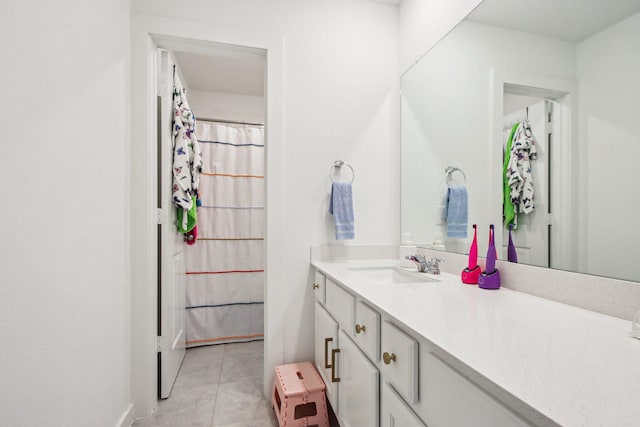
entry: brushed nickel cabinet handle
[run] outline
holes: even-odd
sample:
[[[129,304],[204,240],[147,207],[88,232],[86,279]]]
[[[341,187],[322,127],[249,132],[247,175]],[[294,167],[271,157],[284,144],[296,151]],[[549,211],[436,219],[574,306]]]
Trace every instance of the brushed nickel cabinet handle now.
[[[332,364],[331,369],[331,383],[340,382],[340,378],[335,376],[335,354],[340,352],[340,349],[332,349],[331,360]]]
[[[389,363],[390,365],[391,361],[396,361],[396,355],[393,353],[389,354],[388,352],[384,352],[383,355],[383,359],[384,363],[388,365]]]
[[[356,324],[355,329],[356,329],[356,333],[358,334],[362,332],[365,332],[365,325],[362,325]]]
[[[328,369],[333,367],[328,363],[328,346],[329,342],[331,342],[334,340],[331,338],[325,338],[324,349],[325,365],[325,369]]]

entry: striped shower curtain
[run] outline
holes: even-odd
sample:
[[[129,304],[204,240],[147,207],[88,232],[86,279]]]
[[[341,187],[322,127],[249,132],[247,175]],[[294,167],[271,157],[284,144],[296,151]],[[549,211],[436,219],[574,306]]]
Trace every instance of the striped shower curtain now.
[[[187,246],[186,253],[187,276],[186,285],[186,338],[188,347],[220,343],[247,341],[263,338],[264,274],[264,247],[263,243],[264,205],[264,131],[261,126],[222,124],[197,121],[196,134],[201,146],[203,165],[199,191],[202,204],[198,209],[198,239],[195,245]]]

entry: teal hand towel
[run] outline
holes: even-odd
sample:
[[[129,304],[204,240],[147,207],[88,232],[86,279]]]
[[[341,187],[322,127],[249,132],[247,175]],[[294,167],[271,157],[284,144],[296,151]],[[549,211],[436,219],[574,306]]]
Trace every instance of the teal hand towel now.
[[[329,209],[329,213],[334,216],[335,222],[335,236],[337,240],[347,240],[354,239],[354,216],[352,190],[351,182],[335,182],[332,187]]]

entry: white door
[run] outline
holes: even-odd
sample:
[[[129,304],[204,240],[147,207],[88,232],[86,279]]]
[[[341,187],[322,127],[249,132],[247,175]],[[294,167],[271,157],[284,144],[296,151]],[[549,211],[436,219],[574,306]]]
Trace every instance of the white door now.
[[[379,423],[379,371],[364,355],[347,335],[340,329],[338,341],[340,350],[337,369],[337,375],[339,375],[339,408],[338,413],[342,427],[359,427],[363,426],[378,427]]]
[[[517,221],[517,229],[512,231],[514,243],[518,256],[518,262],[531,265],[549,267],[550,234],[549,219],[550,210],[549,199],[549,168],[551,159],[549,149],[550,125],[549,125],[551,105],[549,101],[541,101],[527,107],[527,111],[520,111],[505,117],[506,128],[504,142],[511,130],[508,124],[512,122],[511,117],[527,117],[536,143],[537,151],[537,159],[533,162],[532,171],[534,186],[534,210],[528,214],[518,214]],[[503,229],[503,258],[506,260],[508,239],[508,229]]]
[[[158,316],[158,342],[159,362],[158,376],[159,398],[168,398],[186,352],[184,324],[185,306],[185,288],[186,274],[183,236],[176,230],[176,210],[172,201],[172,157],[173,149],[172,132],[173,104],[172,100],[174,67],[175,63],[169,51],[157,49],[158,113],[158,148],[157,152],[158,170]]]

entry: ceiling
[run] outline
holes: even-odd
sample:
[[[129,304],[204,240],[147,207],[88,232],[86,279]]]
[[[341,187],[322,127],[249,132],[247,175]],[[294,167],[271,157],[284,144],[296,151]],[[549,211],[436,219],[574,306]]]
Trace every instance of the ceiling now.
[[[192,90],[198,90],[260,96],[264,96],[266,58],[263,54],[239,51],[235,49],[225,50],[220,49],[215,52],[207,53],[195,53],[180,51],[173,51],[187,85]]]
[[[600,0],[485,0],[466,18],[471,21],[520,31],[533,33],[569,41],[578,42],[583,40],[640,11],[640,0],[614,0],[610,1]]]
[[[160,44],[173,51],[187,85],[192,90],[197,90],[259,96],[264,96],[266,65],[266,57],[263,51],[233,46],[220,45],[216,47],[204,46],[194,49],[192,44],[178,44],[172,39]],[[398,6],[403,0],[369,0]]]
[[[618,0],[612,1],[590,0],[485,0],[466,18],[472,21],[576,42],[580,41],[640,11],[640,0]],[[264,96],[266,61],[266,57],[263,51],[234,47],[221,47],[211,50],[199,50],[190,52],[173,50],[183,75],[190,89],[258,96]],[[397,5],[403,0],[371,0]]]

